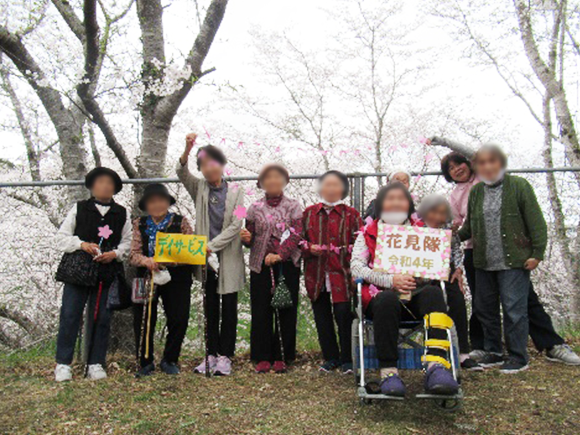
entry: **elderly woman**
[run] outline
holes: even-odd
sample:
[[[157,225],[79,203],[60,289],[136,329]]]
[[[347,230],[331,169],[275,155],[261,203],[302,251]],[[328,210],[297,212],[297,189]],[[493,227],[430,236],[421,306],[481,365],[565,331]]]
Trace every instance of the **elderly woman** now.
[[[345,174],[334,170],[324,173],[318,180],[321,201],[305,210],[303,218],[304,241],[301,245],[304,259],[305,279],[306,289],[311,300],[319,341],[325,361],[319,371],[328,372],[340,367],[344,374],[352,373],[351,337],[352,312],[350,299],[352,295],[352,278],[350,272],[351,251],[357,233],[362,226],[362,221],[357,210],[342,202],[348,196],[349,182]],[[337,326],[340,348],[335,331],[335,321]]]
[[[198,148],[196,155],[196,166],[204,178],[193,175],[188,169],[188,161],[197,137],[196,133],[191,133],[186,136],[185,149],[177,165],[177,175],[194,201],[196,212],[195,234],[207,236],[210,261],[206,276],[205,289],[205,314],[207,321],[207,339],[209,370],[217,375],[230,375],[232,368],[231,359],[234,355],[237,329],[237,313],[238,293],[245,284],[245,268],[241,241],[239,235],[243,223],[234,213],[238,207],[243,207],[244,197],[244,190],[228,183],[224,178],[224,167],[228,161],[220,149],[211,145]],[[204,360],[193,370],[197,373],[204,373],[206,365]],[[197,279],[201,282],[204,278],[201,267],[195,269]]]
[[[243,244],[250,247],[250,261],[251,325],[251,359],[257,362],[256,372],[265,373],[273,369],[277,373],[284,373],[287,368],[286,364],[294,360],[296,351],[296,331],[300,270],[300,251],[299,246],[302,230],[302,208],[299,202],[284,195],[284,189],[289,181],[288,171],[281,165],[271,164],[263,168],[258,179],[258,187],[265,191],[265,197],[252,204],[248,211],[246,228],[240,233]],[[271,305],[274,291],[282,278],[291,293],[292,307],[274,310]]]
[[[151,184],[146,187],[143,195],[139,202],[139,208],[148,214],[133,221],[133,235],[129,260],[131,265],[137,267],[137,277],[151,277],[165,270],[169,273],[171,280],[165,284],[157,286],[151,308],[151,313],[148,312],[149,304],[142,305],[134,304],[134,326],[140,366],[137,376],[148,376],[155,370],[154,359],[154,332],[157,319],[158,298],[162,298],[167,321],[167,339],[160,367],[165,374],[179,374],[177,363],[188,325],[192,280],[192,265],[159,265],[153,258],[155,253],[156,237],[158,232],[169,233],[194,234],[187,218],[169,211],[170,206],[176,202],[163,184]],[[143,317],[148,318],[150,314],[150,329],[146,335],[142,329]]]
[[[458,337],[461,367],[464,369],[474,371],[482,371],[483,369],[476,361],[469,357],[470,350],[469,345],[467,314],[463,285],[463,272],[462,268],[463,258],[463,253],[460,240],[455,230],[453,232],[451,251],[451,278],[445,284],[449,314],[455,325]],[[427,227],[442,229],[451,229],[453,219],[453,215],[450,204],[444,196],[436,194],[431,194],[424,198],[418,208],[418,215],[423,221]]]
[[[404,397],[406,390],[405,386],[398,374],[397,364],[398,358],[398,342],[400,321],[404,319],[422,319],[425,315],[436,312],[447,313],[447,309],[441,288],[423,280],[415,280],[412,276],[400,274],[390,274],[373,269],[378,233],[379,223],[394,225],[410,225],[410,219],[415,210],[410,193],[402,183],[394,182],[380,189],[375,202],[376,208],[375,213],[379,218],[368,224],[358,236],[353,249],[351,264],[353,277],[365,280],[362,293],[363,308],[365,315],[374,321],[374,336],[381,377],[381,393],[390,396]],[[427,393],[452,395],[458,392],[458,385],[450,372],[441,364],[430,361],[425,377],[425,389]],[[439,329],[432,329],[429,334],[433,338],[444,339],[446,335],[444,331]],[[436,357],[445,357],[444,353],[436,348],[430,348],[429,353]]]
[[[484,350],[488,353],[479,363],[484,366],[501,365],[500,372],[505,373],[515,373],[528,368],[527,340],[529,331],[528,312],[528,301],[531,284],[530,274],[543,259],[547,244],[547,226],[532,186],[523,178],[506,174],[507,157],[497,145],[485,144],[476,152],[473,161],[478,175],[482,182],[473,187],[469,195],[467,216],[458,234],[462,240],[474,239],[474,265],[476,269],[477,292],[475,300],[475,310],[484,330]],[[503,307],[503,320],[508,358],[503,360],[501,321],[499,305]]]
[[[387,184],[393,182],[398,182],[402,184],[410,191],[411,175],[406,169],[399,168],[395,168],[388,173],[387,178]],[[373,220],[377,218],[375,214],[375,200],[373,199],[365,211],[364,216],[365,219],[370,216]],[[414,220],[415,216],[411,219]]]

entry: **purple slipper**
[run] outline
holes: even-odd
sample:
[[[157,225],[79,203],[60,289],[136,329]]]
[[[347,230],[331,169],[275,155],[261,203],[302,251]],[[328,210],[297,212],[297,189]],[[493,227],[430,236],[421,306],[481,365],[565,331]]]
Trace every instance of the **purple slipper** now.
[[[424,381],[425,391],[427,394],[446,395],[453,395],[458,393],[459,387],[451,372],[439,364],[435,364],[428,369],[425,376],[425,383]]]
[[[381,393],[388,396],[400,397],[404,397],[406,393],[406,388],[402,380],[398,375],[394,373],[390,373],[383,379],[380,385]]]

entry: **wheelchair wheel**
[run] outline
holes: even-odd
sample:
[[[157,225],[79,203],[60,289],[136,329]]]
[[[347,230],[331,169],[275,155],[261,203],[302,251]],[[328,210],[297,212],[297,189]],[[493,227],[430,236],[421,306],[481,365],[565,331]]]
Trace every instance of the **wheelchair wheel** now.
[[[455,412],[460,409],[462,405],[462,401],[460,399],[456,399],[450,398],[452,399],[435,399],[434,401],[436,406],[440,409],[445,412]]]

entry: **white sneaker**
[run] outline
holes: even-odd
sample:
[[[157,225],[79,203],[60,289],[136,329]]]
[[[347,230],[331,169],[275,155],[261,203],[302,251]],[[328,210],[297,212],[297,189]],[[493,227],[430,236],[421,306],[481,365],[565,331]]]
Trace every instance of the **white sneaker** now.
[[[551,361],[563,363],[567,365],[571,365],[575,366],[580,365],[580,358],[569,346],[565,344],[561,344],[553,347],[553,348],[546,352],[546,358]]]
[[[92,364],[88,366],[87,378],[91,380],[99,380],[107,378],[107,375],[104,369],[101,364]]]
[[[61,364],[57,364],[54,372],[55,376],[55,381],[58,382],[63,382],[72,380],[72,371],[70,365]]]
[[[469,353],[469,357],[478,363],[489,353],[483,350],[474,350]]]

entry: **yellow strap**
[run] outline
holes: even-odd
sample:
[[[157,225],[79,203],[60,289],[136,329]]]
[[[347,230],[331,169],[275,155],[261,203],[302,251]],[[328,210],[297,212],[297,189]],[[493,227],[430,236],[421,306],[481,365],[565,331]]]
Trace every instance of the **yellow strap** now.
[[[445,350],[449,349],[451,345],[449,341],[448,340],[436,339],[429,339],[425,341],[425,346],[428,347],[433,347],[440,348]]]
[[[441,357],[433,355],[425,355],[421,357],[422,362],[433,362],[438,363],[442,365],[447,369],[451,369],[451,364],[445,359]]]
[[[425,315],[424,320],[425,318],[425,324],[426,328],[452,329],[453,325],[453,321],[447,314],[438,312],[434,312],[429,314]]]

